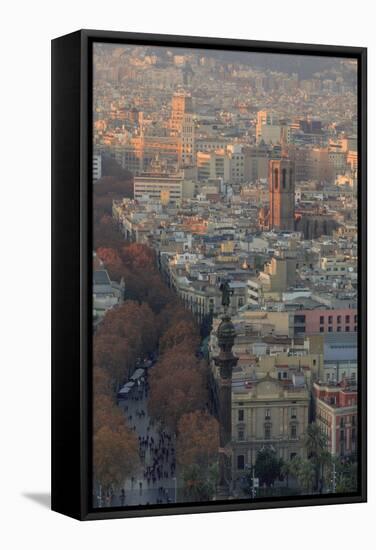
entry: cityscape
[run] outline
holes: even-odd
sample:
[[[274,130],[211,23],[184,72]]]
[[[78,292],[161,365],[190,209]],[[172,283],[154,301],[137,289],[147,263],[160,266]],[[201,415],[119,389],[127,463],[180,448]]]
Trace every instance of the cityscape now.
[[[93,471],[92,503],[95,508],[150,506],[354,493],[358,492],[358,379],[362,374],[358,359],[358,204],[357,200],[358,168],[357,63],[354,59],[101,43],[93,43]]]

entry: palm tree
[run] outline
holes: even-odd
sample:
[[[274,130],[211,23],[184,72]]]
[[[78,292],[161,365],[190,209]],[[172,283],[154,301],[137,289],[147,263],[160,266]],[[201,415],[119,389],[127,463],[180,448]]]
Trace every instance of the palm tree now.
[[[315,479],[315,468],[311,461],[307,460],[301,459],[298,471],[298,479],[301,485],[307,493],[312,493],[312,486]]]
[[[327,449],[327,437],[321,430],[317,424],[313,423],[308,425],[304,440],[304,445],[307,451],[308,458],[313,464],[315,471],[315,489],[317,490],[319,486],[322,487],[324,476],[324,471],[326,466],[330,465],[331,461],[331,456]]]

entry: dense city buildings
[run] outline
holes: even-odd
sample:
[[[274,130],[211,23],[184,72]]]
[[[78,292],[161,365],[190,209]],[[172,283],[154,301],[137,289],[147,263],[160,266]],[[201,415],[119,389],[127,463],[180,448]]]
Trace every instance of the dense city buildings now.
[[[358,363],[357,122],[357,66],[351,59],[313,58],[308,66],[292,55],[280,64],[261,54],[96,44],[94,55],[93,172],[97,201],[94,213],[100,239],[94,262],[94,336],[98,351],[94,364],[111,373],[116,404],[136,442],[140,464],[106,486],[115,503],[124,505],[336,492],[333,473],[345,463],[357,466],[357,389],[361,373]],[[95,478],[94,498],[97,506],[105,506],[102,495],[105,476],[103,472]],[[149,336],[129,324],[122,312],[127,306]],[[166,327],[174,311],[177,317],[169,331]],[[121,341],[112,338],[111,329],[121,334]],[[191,339],[185,348],[185,330]]]

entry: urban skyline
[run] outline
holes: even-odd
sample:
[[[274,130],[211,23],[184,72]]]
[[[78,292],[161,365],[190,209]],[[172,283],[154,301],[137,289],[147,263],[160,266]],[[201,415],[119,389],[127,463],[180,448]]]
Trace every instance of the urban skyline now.
[[[93,251],[94,425],[94,507],[128,506],[357,492],[358,397],[357,302],[357,195],[358,175],[357,64],[352,59],[104,44],[95,43],[93,63],[93,131],[94,247]]]

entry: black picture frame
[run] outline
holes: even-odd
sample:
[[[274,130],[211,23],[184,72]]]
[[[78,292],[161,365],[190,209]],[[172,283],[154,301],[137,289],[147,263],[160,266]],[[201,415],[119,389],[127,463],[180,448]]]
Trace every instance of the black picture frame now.
[[[367,209],[367,48],[180,36],[87,30],[82,30],[52,40],[52,510],[80,520],[85,520],[258,509],[269,508],[366,502],[367,496],[367,283],[366,277],[367,225],[366,217]],[[358,199],[359,217],[359,256],[358,260],[359,292],[358,352],[361,371],[359,386],[359,480],[357,493],[319,495],[262,500],[218,501],[207,504],[175,504],[102,509],[93,509],[91,505],[91,432],[91,369],[92,255],[91,242],[92,198],[91,185],[92,131],[91,118],[92,44],[96,42],[228,50],[315,56],[350,57],[358,61],[359,187]]]

